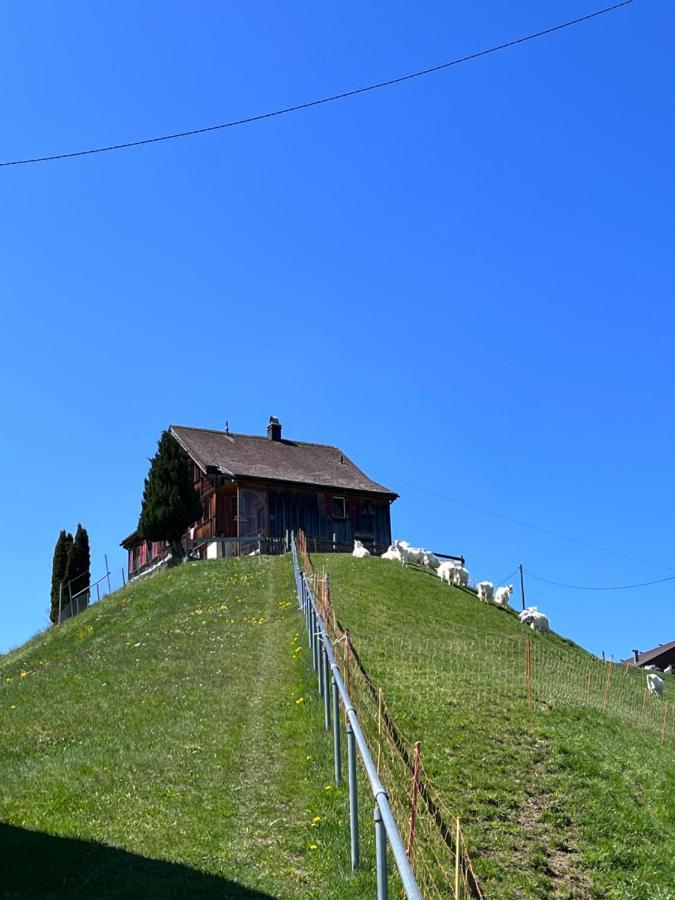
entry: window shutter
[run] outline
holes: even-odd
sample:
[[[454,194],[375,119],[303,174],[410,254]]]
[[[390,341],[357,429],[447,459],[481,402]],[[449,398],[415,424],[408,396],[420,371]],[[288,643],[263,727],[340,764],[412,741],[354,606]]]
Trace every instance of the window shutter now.
[[[327,492],[324,496],[324,502],[325,514],[328,519],[332,519],[332,496]]]
[[[356,497],[349,496],[347,502],[348,502],[349,516],[350,520],[354,521],[356,519],[357,511],[357,501]]]

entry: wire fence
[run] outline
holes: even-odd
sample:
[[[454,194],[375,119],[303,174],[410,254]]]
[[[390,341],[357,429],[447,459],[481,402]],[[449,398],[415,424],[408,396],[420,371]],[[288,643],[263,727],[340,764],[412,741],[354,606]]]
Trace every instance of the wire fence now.
[[[482,898],[482,894],[475,875],[459,818],[452,813],[425,769],[421,743],[411,741],[397,725],[387,705],[383,690],[370,678],[363,665],[349,633],[341,625],[331,604],[329,578],[314,570],[303,532],[298,532],[296,545],[302,561],[302,567],[317,603],[324,627],[329,636],[344,675],[346,687],[356,710],[368,743],[375,750],[377,771],[387,792],[398,830],[405,840],[406,852],[419,887],[424,897]]]
[[[84,611],[92,603],[99,602],[103,597],[115,592],[126,585],[127,579],[124,568],[110,572],[106,556],[106,573],[92,583],[88,580],[92,577],[89,572],[82,574],[69,582],[65,582],[60,585],[60,600],[56,624],[61,623]]]
[[[475,626],[455,621],[448,630],[447,612],[441,605],[435,615],[433,608],[426,608],[423,629],[417,624],[414,641],[405,639],[406,627],[414,621],[402,611],[389,615],[380,607],[377,614],[378,628],[377,639],[371,639],[364,633],[361,637],[368,656],[371,671],[386,671],[388,660],[404,658],[408,664],[399,670],[396,683],[388,687],[390,701],[430,697],[453,707],[504,709],[523,702],[532,712],[559,709],[596,711],[615,717],[626,728],[653,734],[662,744],[675,739],[675,676],[658,673],[663,685],[662,695],[651,693],[647,685],[647,672],[630,664],[600,660],[571,642],[565,642],[556,635],[540,636],[518,622],[514,612],[499,611],[506,618],[492,626]],[[435,633],[443,633],[443,641],[432,638]]]

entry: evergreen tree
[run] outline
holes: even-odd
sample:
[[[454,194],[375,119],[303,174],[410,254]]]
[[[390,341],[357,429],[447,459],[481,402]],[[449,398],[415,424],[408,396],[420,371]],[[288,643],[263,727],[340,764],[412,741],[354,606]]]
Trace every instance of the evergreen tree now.
[[[62,529],[59,535],[54,550],[52,570],[50,619],[54,623],[58,622],[59,602],[59,586],[63,583],[64,593],[62,600],[64,607],[67,602],[67,594],[66,579],[69,554],[73,543],[73,538],[71,534]]]
[[[80,593],[88,588],[90,583],[90,553],[88,533],[79,523],[75,537],[69,549],[67,562],[65,579],[68,583],[68,601],[73,596]]]
[[[158,451],[152,459],[148,476],[145,480],[142,508],[138,525],[138,532],[145,540],[169,542],[173,557],[180,559],[183,555],[181,538],[187,528],[201,517],[201,499],[193,485],[189,464],[189,457],[170,433],[165,430],[158,441]]]

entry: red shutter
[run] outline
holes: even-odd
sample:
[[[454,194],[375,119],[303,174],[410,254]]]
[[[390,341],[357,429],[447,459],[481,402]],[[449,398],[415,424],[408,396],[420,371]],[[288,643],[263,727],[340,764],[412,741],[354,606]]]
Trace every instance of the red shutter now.
[[[349,512],[349,517],[353,522],[356,518],[357,512],[357,501],[356,497],[348,497],[347,499]]]
[[[324,498],[325,514],[328,519],[332,519],[332,496],[328,493],[324,494]]]

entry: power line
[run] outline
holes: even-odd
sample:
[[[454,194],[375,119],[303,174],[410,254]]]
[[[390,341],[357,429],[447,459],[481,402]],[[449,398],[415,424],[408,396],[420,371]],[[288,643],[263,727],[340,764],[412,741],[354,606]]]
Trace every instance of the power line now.
[[[491,517],[542,533],[626,559],[670,571],[675,572],[674,567],[637,557],[581,539],[539,526],[499,513],[484,508],[404,481],[400,479],[380,473],[373,473],[388,481],[393,481],[405,486]]]
[[[661,579],[638,583],[624,585],[599,587],[601,586],[588,586],[569,584],[556,581],[544,578],[533,573],[528,570],[525,570],[528,577],[533,578],[539,581],[549,584],[570,589],[589,591],[602,591],[625,590],[644,587],[652,585],[659,584],[675,580],[675,575]]]
[[[0,167],[6,167],[60,160],[96,154],[146,145],[213,132],[224,129],[253,123],[304,110],[391,86],[438,72],[524,43],[585,22],[633,3],[635,0],[621,0],[623,1],[591,13],[525,36],[440,64],[387,80],[276,110],[214,125],[153,137],[88,149],[57,154],[0,162]]]

